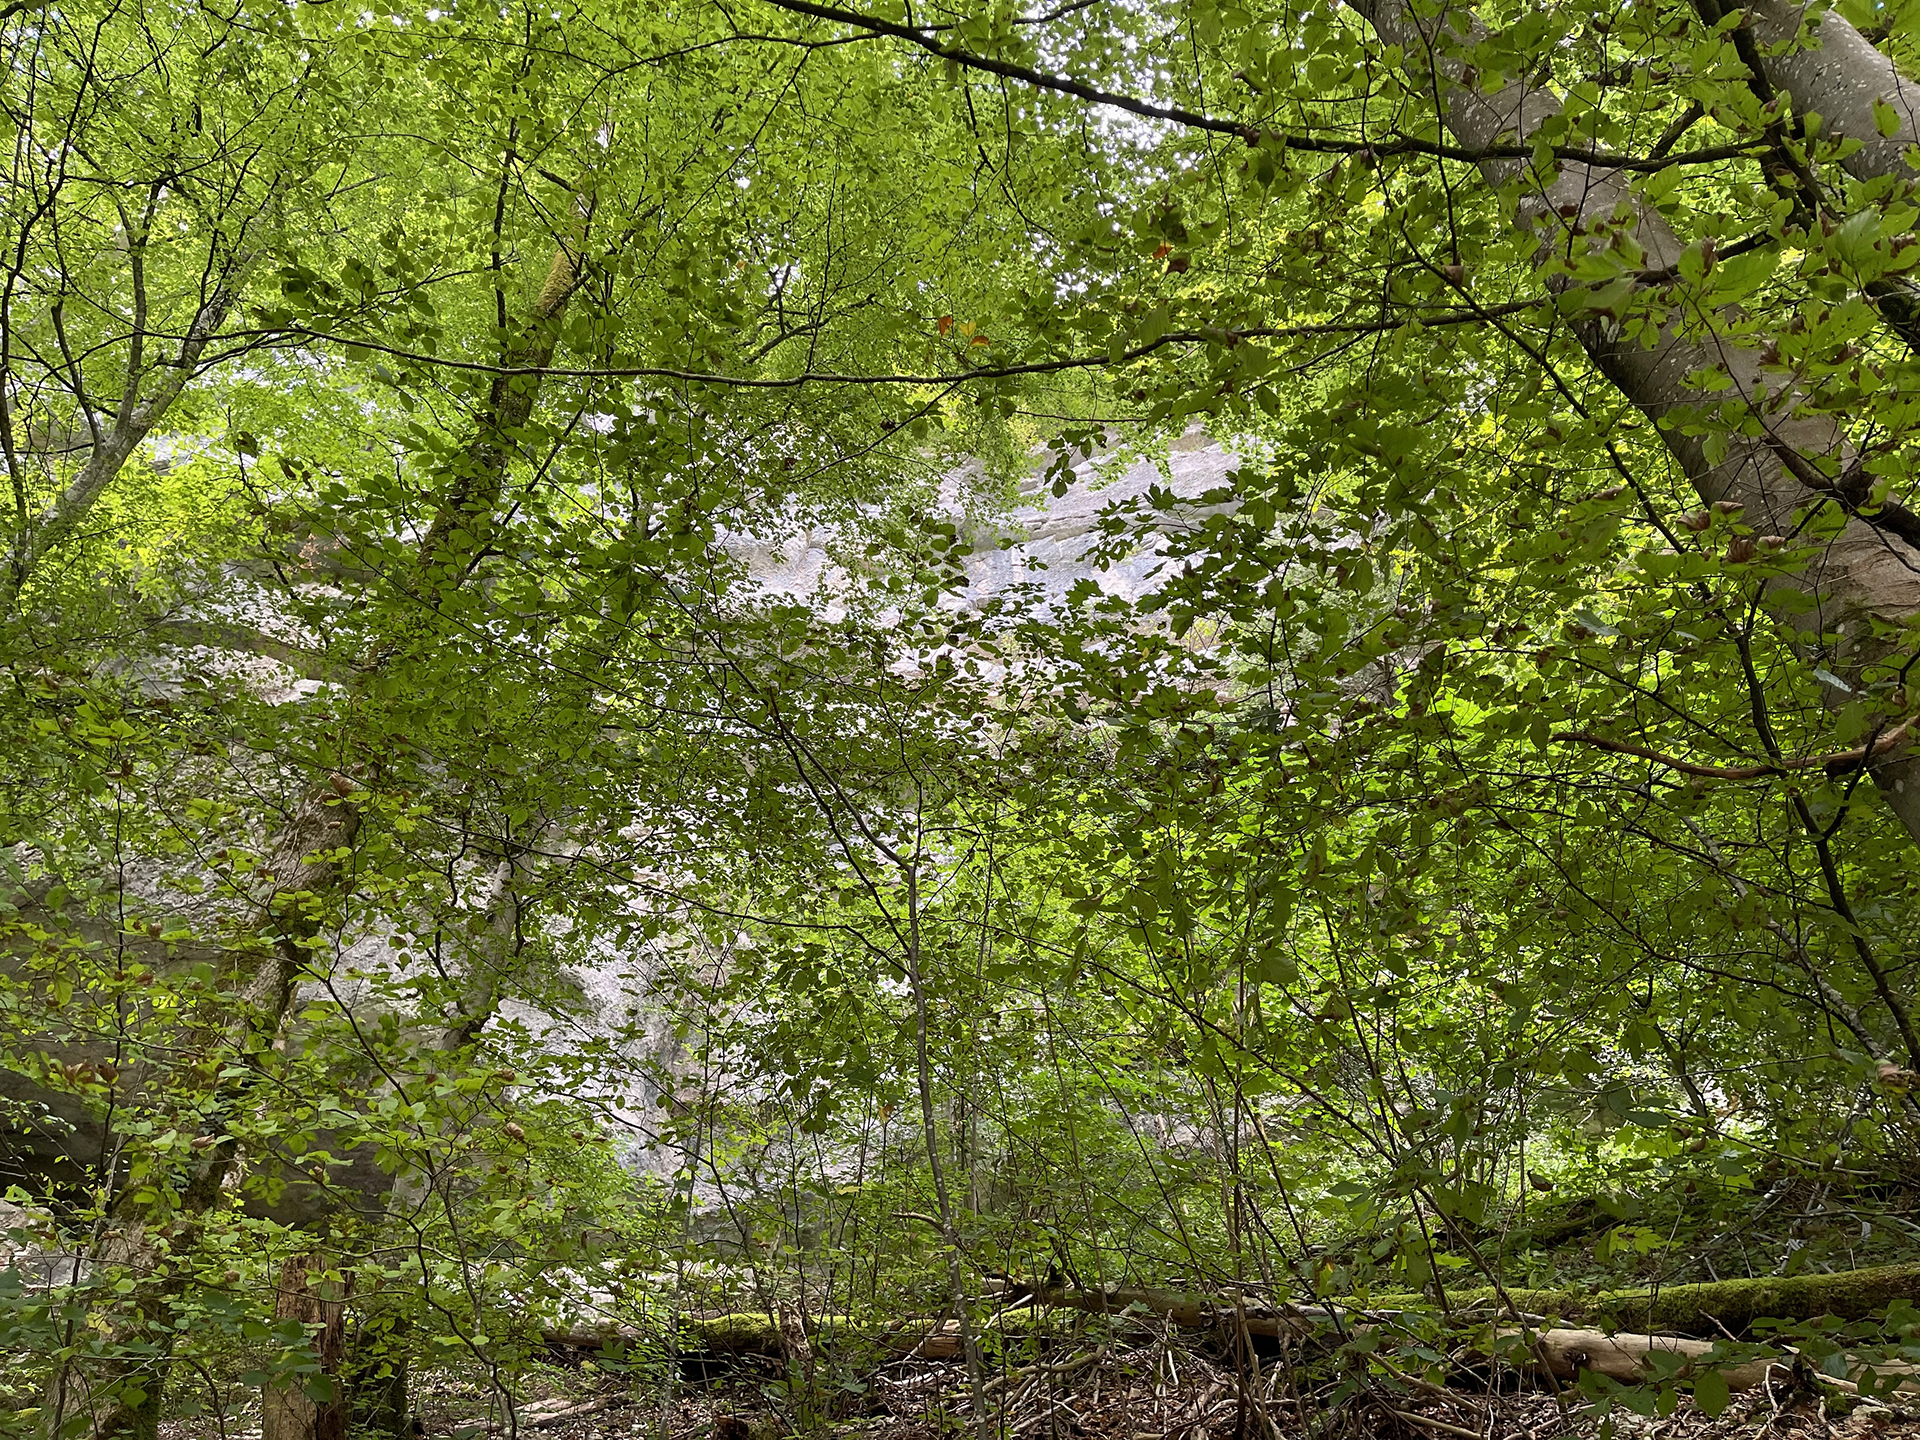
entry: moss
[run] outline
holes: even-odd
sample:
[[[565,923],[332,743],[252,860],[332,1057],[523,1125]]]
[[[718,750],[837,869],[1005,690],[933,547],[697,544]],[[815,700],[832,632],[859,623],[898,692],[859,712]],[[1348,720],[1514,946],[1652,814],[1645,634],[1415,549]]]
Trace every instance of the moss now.
[[[1920,1265],[1908,1264],[1837,1273],[1720,1281],[1647,1290],[1611,1292],[1583,1299],[1549,1292],[1524,1299],[1514,1292],[1515,1303],[1541,1313],[1550,1299],[1558,1313],[1570,1318],[1653,1332],[1695,1332],[1705,1335],[1744,1330],[1760,1319],[1809,1320],[1826,1314],[1847,1321],[1864,1319],[1884,1310],[1896,1300],[1920,1298]]]
[[[711,1351],[720,1353],[777,1355],[783,1353],[783,1343],[778,1325],[765,1313],[737,1312],[710,1317],[683,1317],[680,1323],[680,1347],[683,1352]]]
[[[1719,1336],[1722,1328],[1738,1333],[1762,1318],[1803,1321],[1827,1314],[1848,1321],[1870,1318],[1898,1299],[1920,1300],[1920,1263],[1836,1273],[1721,1281],[1647,1289],[1589,1292],[1509,1288],[1507,1293],[1520,1311],[1617,1330]],[[1452,1290],[1448,1298],[1456,1311],[1493,1306],[1499,1302],[1493,1289]],[[1418,1295],[1382,1295],[1369,1298],[1368,1309],[1424,1308],[1431,1303]]]

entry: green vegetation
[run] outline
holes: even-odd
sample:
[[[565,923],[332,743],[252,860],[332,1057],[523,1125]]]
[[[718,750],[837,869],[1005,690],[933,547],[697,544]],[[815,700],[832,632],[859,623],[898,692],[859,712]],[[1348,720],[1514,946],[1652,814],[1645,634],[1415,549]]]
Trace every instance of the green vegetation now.
[[[773,1354],[766,1398],[790,1430],[825,1429],[862,1404],[876,1359],[950,1350],[982,1440],[1015,1369],[1059,1349],[1042,1295],[1103,1348],[1149,1321],[1207,1327],[1252,1433],[1254,1336],[1310,1323],[1318,1389],[1284,1423],[1308,1428],[1464,1368],[1495,1392],[1546,1353],[1535,1336],[1464,1361],[1489,1309],[1724,1339],[1730,1364],[1790,1342],[1802,1391],[1920,1356],[1920,1004],[1919,509],[1920,369],[1918,4],[1321,3],[501,5],[29,0],[0,7],[9,176],[0,207],[0,1219],[0,1434],[89,1440],[219,1431],[256,1406],[268,1440],[408,1434],[410,1405],[445,1378],[507,1428],[571,1334],[621,1337],[592,1363],[666,1414],[694,1356]],[[1726,1378],[1675,1365],[1579,1379],[1575,1401],[1722,1409]]]

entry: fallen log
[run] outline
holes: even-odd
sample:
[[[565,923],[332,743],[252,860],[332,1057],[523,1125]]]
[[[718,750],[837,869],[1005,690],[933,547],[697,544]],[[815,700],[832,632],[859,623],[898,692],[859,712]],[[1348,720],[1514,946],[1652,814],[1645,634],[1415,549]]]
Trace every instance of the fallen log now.
[[[1717,1370],[1731,1392],[1753,1389],[1765,1383],[1769,1370],[1781,1377],[1791,1370],[1796,1356],[1791,1346],[1778,1355],[1731,1363],[1705,1364],[1716,1342],[1692,1338],[1557,1327],[1542,1331],[1503,1330],[1501,1335],[1530,1341],[1529,1357],[1539,1356],[1560,1379],[1576,1379],[1582,1370],[1590,1370],[1629,1385],[1655,1379],[1665,1367],[1656,1363],[1655,1355],[1680,1355],[1684,1362],[1679,1378],[1690,1378],[1709,1368]],[[1899,1376],[1898,1394],[1920,1393],[1920,1367],[1895,1361],[1867,1364],[1850,1355],[1847,1380],[1819,1374],[1820,1382],[1856,1393],[1869,1368],[1880,1381]]]
[[[1829,1315],[1847,1321],[1867,1320],[1898,1300],[1920,1301],[1920,1264],[1903,1264],[1828,1274],[1807,1274],[1667,1286],[1662,1288],[1590,1292],[1507,1288],[1506,1294],[1519,1310],[1609,1330],[1624,1329],[1709,1337],[1741,1333],[1762,1317],[1799,1322]],[[1452,1310],[1498,1307],[1501,1298],[1491,1288],[1453,1291],[1448,1297]],[[1383,1305],[1412,1308],[1427,1304],[1419,1296],[1379,1297]]]
[[[1500,1338],[1525,1335],[1530,1363],[1567,1380],[1588,1369],[1625,1383],[1639,1383],[1657,1376],[1656,1354],[1679,1355],[1685,1376],[1715,1348],[1703,1335],[1735,1336],[1762,1317],[1799,1321],[1830,1315],[1845,1320],[1864,1320],[1898,1300],[1920,1298],[1920,1265],[1899,1265],[1825,1275],[1801,1275],[1584,1295],[1571,1291],[1507,1290],[1523,1321],[1536,1315],[1588,1323],[1500,1330]],[[1237,1304],[1224,1295],[1117,1286],[1096,1290],[1030,1286],[1008,1279],[999,1304],[1073,1310],[1119,1318],[1150,1316],[1183,1329],[1237,1331],[1268,1338],[1309,1338],[1329,1324],[1346,1324],[1358,1331],[1376,1326],[1395,1309],[1429,1309],[1422,1297],[1379,1297],[1379,1306]],[[775,1316],[735,1313],[711,1317],[682,1317],[674,1346],[680,1355],[784,1356],[789,1342]],[[816,1319],[815,1332],[852,1335],[898,1355],[947,1360],[960,1353],[957,1326],[904,1327],[876,1334],[842,1315]],[[589,1349],[639,1342],[641,1333],[628,1326],[547,1331],[546,1342],[556,1347]],[[1791,1364],[1791,1354],[1715,1366],[1733,1392],[1762,1385],[1769,1368]],[[1449,1298],[1456,1313],[1499,1303],[1493,1290],[1455,1292]],[[1902,1391],[1920,1391],[1920,1368],[1882,1364],[1879,1375],[1903,1374]],[[1637,1319],[1645,1329],[1623,1328]]]
[[[1529,1333],[1533,1344],[1530,1357],[1537,1356],[1561,1379],[1576,1379],[1582,1370],[1590,1370],[1625,1384],[1636,1384],[1655,1377],[1655,1354],[1676,1354],[1685,1358],[1688,1368],[1714,1350],[1714,1342],[1680,1337],[1574,1328],[1554,1328]],[[1768,1369],[1790,1362],[1790,1356],[1717,1366],[1730,1391],[1754,1389],[1764,1382]],[[1506,1331],[1502,1335],[1520,1336],[1521,1332]]]
[[[1063,1287],[1033,1287],[1011,1280],[1000,1302],[1007,1305],[1027,1304],[1119,1317],[1132,1313],[1148,1313],[1183,1328],[1206,1328],[1218,1323],[1223,1314],[1231,1316],[1236,1312],[1232,1300],[1224,1296],[1115,1286],[1097,1290],[1070,1290]],[[1283,1318],[1261,1306],[1250,1307],[1249,1320],[1258,1312],[1263,1320]],[[1276,1330],[1257,1330],[1252,1333],[1276,1334]]]
[[[1706,1305],[1720,1306],[1728,1317],[1723,1335],[1765,1316],[1800,1321],[1831,1314],[1843,1319],[1865,1319],[1898,1299],[1913,1295],[1920,1284],[1920,1266],[1890,1266],[1836,1275],[1818,1275],[1670,1288],[1667,1292],[1624,1292],[1589,1298],[1544,1291],[1507,1291],[1514,1305],[1524,1311],[1563,1316],[1569,1308],[1605,1314],[1608,1301],[1618,1302],[1616,1313],[1634,1310],[1689,1319],[1719,1319]],[[1219,1298],[1163,1291],[1117,1288],[1093,1292],[1029,1289],[1031,1303],[1113,1315],[1142,1310],[1186,1328],[1244,1324],[1250,1335],[1303,1337],[1336,1316],[1350,1321],[1356,1331],[1375,1327],[1382,1312],[1345,1310],[1338,1307],[1237,1308]],[[1547,1326],[1499,1331],[1500,1337],[1526,1341],[1526,1363],[1568,1380],[1588,1369],[1630,1385],[1655,1378],[1663,1368],[1653,1357],[1662,1354],[1682,1356],[1684,1376],[1715,1349],[1715,1341],[1668,1334],[1642,1333],[1586,1327]],[[1731,1392],[1760,1387],[1770,1369],[1792,1365],[1792,1354],[1714,1366]],[[1920,1392],[1920,1367],[1886,1362],[1873,1367],[1879,1376],[1902,1375],[1901,1393]],[[1455,1295],[1455,1304],[1495,1301],[1494,1291]],[[1850,1365],[1850,1374],[1857,1382],[1865,1367]],[[1401,1297],[1411,1303],[1399,1308],[1418,1308],[1418,1297]]]
[[[780,1356],[785,1353],[785,1338],[775,1318],[746,1311],[707,1317],[680,1316],[672,1330],[645,1331],[632,1325],[609,1323],[542,1330],[542,1339],[549,1347],[559,1350],[623,1349],[643,1344],[664,1347],[671,1337],[674,1351],[690,1357],[703,1354]]]

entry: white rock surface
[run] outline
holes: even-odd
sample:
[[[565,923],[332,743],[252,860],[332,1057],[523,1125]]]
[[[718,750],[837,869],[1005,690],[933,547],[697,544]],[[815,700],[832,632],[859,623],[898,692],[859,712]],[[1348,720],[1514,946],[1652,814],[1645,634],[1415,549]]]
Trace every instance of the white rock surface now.
[[[1198,431],[1175,443],[1164,462],[1149,458],[1122,461],[1100,456],[1076,464],[1074,481],[1063,496],[1050,495],[1042,466],[1021,488],[1023,503],[1002,517],[968,516],[962,500],[972,489],[964,473],[949,477],[942,487],[941,508],[976,544],[965,562],[968,586],[948,600],[955,607],[977,607],[1022,585],[1035,587],[1043,605],[1059,605],[1073,584],[1090,579],[1107,594],[1135,599],[1152,589],[1165,535],[1146,534],[1126,557],[1103,569],[1092,560],[1102,513],[1114,504],[1144,499],[1156,485],[1189,502],[1223,483],[1242,458]],[[768,591],[797,599],[824,598],[830,607],[834,588],[845,579],[832,558],[839,537],[830,530],[814,529],[781,543],[743,539],[733,542],[755,581]],[[1193,518],[1203,512],[1189,503],[1172,511],[1172,519]]]

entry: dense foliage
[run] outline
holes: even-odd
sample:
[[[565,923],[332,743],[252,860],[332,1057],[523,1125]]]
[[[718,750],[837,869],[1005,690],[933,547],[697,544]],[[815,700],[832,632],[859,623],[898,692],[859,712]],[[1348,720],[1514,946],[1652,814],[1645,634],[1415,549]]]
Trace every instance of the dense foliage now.
[[[956,1320],[977,1384],[995,1285],[1171,1287],[1268,1303],[1379,1297],[1441,1316],[1462,1293],[1842,1271],[1915,1258],[1920,1168],[1914,661],[1920,521],[1908,506],[1920,383],[1913,6],[1255,4],[438,6],[58,0],[0,7],[10,171],[0,215],[0,433],[10,490],[0,582],[1,1161],[16,1252],[0,1283],[10,1424],[24,1434],[142,1435],[261,1386],[274,1436],[401,1428],[410,1372],[463,1369],[508,1417],[546,1330],[604,1318],[636,1326],[635,1373],[663,1385],[676,1315],[744,1307],[805,1328]],[[1055,564],[986,588],[987,568],[1062,496],[1099,515]],[[1144,587],[1103,584],[1145,549],[1161,562]],[[1149,461],[1163,482],[1098,488]]]

